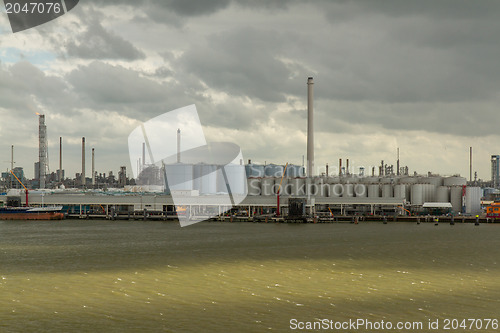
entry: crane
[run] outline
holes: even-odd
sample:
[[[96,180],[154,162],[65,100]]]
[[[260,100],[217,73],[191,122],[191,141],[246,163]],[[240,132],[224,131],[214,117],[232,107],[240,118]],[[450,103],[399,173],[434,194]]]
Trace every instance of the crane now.
[[[20,184],[24,187],[26,196],[26,207],[30,206],[28,204],[28,189],[26,187],[19,179],[14,173],[13,170],[10,170],[10,172]]]

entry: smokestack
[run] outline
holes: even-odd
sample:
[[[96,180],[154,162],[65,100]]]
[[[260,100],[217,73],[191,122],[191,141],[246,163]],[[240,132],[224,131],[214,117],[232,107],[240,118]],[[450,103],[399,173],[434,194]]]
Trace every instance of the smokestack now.
[[[85,137],[82,137],[82,165],[81,182],[83,187],[85,187]]]
[[[342,176],[342,160],[340,157],[339,162],[339,176]]]
[[[47,138],[46,133],[45,116],[40,114],[39,115],[39,163],[40,185],[40,189],[45,189],[45,180],[47,165],[47,156],[48,158],[47,149]]]
[[[307,142],[307,176],[310,177],[314,176],[313,170],[314,168],[314,136],[313,129],[314,131],[313,122],[313,77],[309,77],[307,82],[308,88],[308,119]]]
[[[180,147],[181,133],[180,129],[178,129],[177,134],[177,163],[180,163],[181,152]]]
[[[400,173],[400,161],[399,146],[397,149],[397,174],[399,177]]]
[[[142,150],[142,170],[144,170],[145,164],[145,143],[143,143]]]
[[[349,175],[349,159],[346,159],[346,175]]]
[[[92,186],[95,186],[95,158],[94,154],[95,150],[96,149],[92,148]]]
[[[14,145],[12,145],[11,148],[11,170],[15,169],[14,168]]]
[[[62,172],[62,137],[60,137],[59,158],[59,171],[58,180],[60,183],[63,179]]]
[[[470,182],[472,182],[472,147],[470,147]]]
[[[327,162],[326,164],[326,175],[328,178],[329,174],[329,167]]]

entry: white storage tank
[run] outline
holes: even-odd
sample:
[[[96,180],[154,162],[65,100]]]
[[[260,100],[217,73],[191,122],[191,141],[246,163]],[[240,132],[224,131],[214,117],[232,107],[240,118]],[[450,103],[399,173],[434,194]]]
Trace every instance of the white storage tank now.
[[[291,192],[291,195],[296,196],[305,196],[305,178],[293,178],[289,180]]]
[[[285,174],[286,177],[295,178],[301,177],[305,177],[305,173],[304,168],[305,167],[297,165],[289,164],[286,169]]]
[[[284,169],[284,166],[280,165],[270,164],[265,166],[265,177],[282,177]]]
[[[247,179],[248,189],[248,195],[255,196],[261,195],[261,178],[249,178]]]
[[[469,214],[476,215],[481,213],[481,205],[482,189],[479,187],[467,187],[466,190],[465,206],[466,210],[466,214]]]
[[[245,167],[247,177],[252,177],[259,178],[264,177],[265,173],[265,169],[264,165],[250,164],[246,164]]]
[[[411,188],[411,204],[414,205],[423,205],[424,201],[424,184],[413,184]]]
[[[336,184],[329,184],[328,187],[328,196],[331,197],[341,197],[343,192],[343,188],[342,184],[338,183]]]
[[[436,194],[436,186],[433,184],[422,184],[423,190],[423,201],[426,202],[435,202]]]
[[[458,176],[451,176],[453,177],[448,177],[444,179],[443,184],[445,186],[462,186],[467,184],[467,182],[466,178]]]
[[[280,190],[280,194],[283,195],[290,195],[291,191],[290,190],[289,178],[285,177],[281,178],[275,178],[275,183],[273,189],[273,193],[276,194],[277,194],[278,189]],[[281,189],[280,186],[280,182],[281,184]]]
[[[344,191],[343,192],[343,197],[354,197],[354,185],[352,184],[344,184],[343,187]]]
[[[265,196],[269,196],[274,194],[273,192],[273,188],[275,183],[274,178],[270,177],[266,177],[261,179],[261,191],[262,189],[261,195]]]
[[[367,187],[365,184],[356,184],[354,187],[354,191],[355,197],[366,197],[368,196],[368,192]]]
[[[368,197],[371,198],[376,198],[380,197],[380,188],[379,184],[372,184],[368,185]]]
[[[452,210],[456,213],[462,212],[462,193],[463,189],[462,186],[452,186],[450,189],[450,202],[452,205]]]
[[[431,176],[429,177],[424,177],[420,178],[418,182],[424,184],[432,184],[436,186],[442,186],[443,184],[443,177],[439,176]]]
[[[406,176],[408,177],[403,177],[399,179],[399,183],[402,184],[414,184],[418,183],[419,179],[419,177],[414,177]]]
[[[382,197],[385,198],[389,198],[393,197],[393,189],[391,184],[383,184],[382,187]]]
[[[399,184],[394,186],[394,197],[400,199],[404,199],[409,200],[409,197],[406,196],[406,185],[404,184]]]
[[[176,164],[169,164],[165,165],[165,166],[169,188],[171,190],[185,190],[189,191],[194,189],[193,179],[194,173],[194,169],[192,164],[187,164],[180,163]]]
[[[450,188],[447,186],[439,186],[437,189],[436,202],[450,202]]]

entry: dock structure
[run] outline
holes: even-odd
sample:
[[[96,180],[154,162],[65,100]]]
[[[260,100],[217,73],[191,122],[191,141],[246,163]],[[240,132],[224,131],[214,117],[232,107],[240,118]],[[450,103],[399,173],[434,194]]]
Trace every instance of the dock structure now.
[[[176,219],[176,211],[180,210],[194,218],[204,219],[212,217],[223,216],[225,212],[230,212],[225,215],[236,215],[250,218],[273,215],[276,210],[276,196],[247,196],[239,205],[232,207],[227,200],[227,196],[200,196],[184,198],[182,207],[176,206],[172,196],[161,193],[129,194],[111,194],[74,191],[76,192],[30,193],[30,204],[35,206],[52,205],[59,205],[63,206],[69,217],[92,218],[104,218],[108,219],[123,218],[140,219],[146,217],[150,219]],[[358,212],[361,206],[367,215],[383,212],[393,215],[399,214],[405,200],[396,198],[341,198],[334,198],[322,197],[307,201],[306,207],[308,215],[333,215],[340,216],[349,215],[355,206]],[[280,210],[286,215],[288,211],[288,197],[284,196],[280,203]]]

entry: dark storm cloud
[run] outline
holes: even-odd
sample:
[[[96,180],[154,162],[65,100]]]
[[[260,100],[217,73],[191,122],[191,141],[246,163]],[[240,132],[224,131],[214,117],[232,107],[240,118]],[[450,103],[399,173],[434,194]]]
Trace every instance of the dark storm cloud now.
[[[67,43],[66,49],[69,56],[87,59],[114,59],[135,60],[145,58],[145,54],[128,41],[117,35],[105,29],[100,22],[94,19],[89,22],[86,31]]]
[[[209,86],[229,94],[254,98],[269,102],[282,102],[286,100],[286,95],[297,91],[295,77],[303,78],[306,74],[305,70],[297,64],[288,64],[280,58],[287,56],[286,47],[284,40],[294,39],[294,36],[289,36],[272,31],[262,31],[251,28],[243,28],[208,37],[205,43],[191,47],[179,61],[185,71],[198,77]]]

